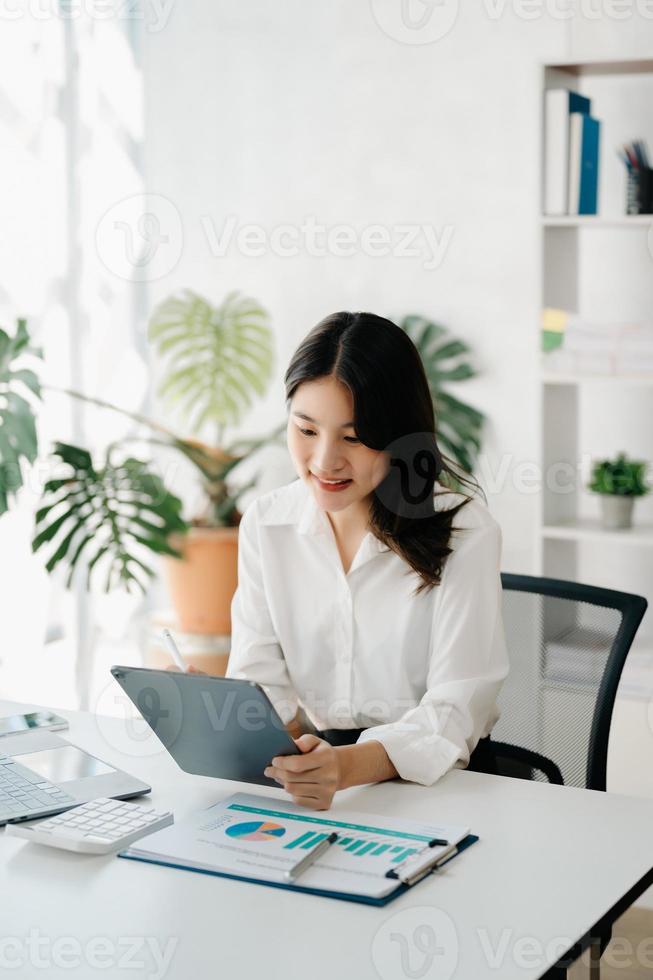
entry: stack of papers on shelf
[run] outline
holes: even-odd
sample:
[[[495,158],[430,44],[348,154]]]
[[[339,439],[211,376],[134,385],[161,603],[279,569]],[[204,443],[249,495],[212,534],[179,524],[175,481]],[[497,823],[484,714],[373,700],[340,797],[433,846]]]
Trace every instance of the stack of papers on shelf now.
[[[543,334],[544,364],[547,370],[559,373],[579,373],[612,375],[653,374],[653,323],[629,324],[607,324],[595,323],[561,310],[546,309],[543,315]]]
[[[187,819],[155,833],[131,846],[119,856],[272,885],[360,900],[382,899],[407,887],[395,878],[386,878],[386,872],[421,850],[434,838],[443,838],[452,843],[477,840],[469,837],[469,827],[445,826],[348,811],[334,814],[330,811],[318,812],[299,807],[291,802],[252,794],[236,793]],[[339,839],[290,885],[286,883],[284,873],[334,830]],[[433,847],[433,857],[446,848]]]

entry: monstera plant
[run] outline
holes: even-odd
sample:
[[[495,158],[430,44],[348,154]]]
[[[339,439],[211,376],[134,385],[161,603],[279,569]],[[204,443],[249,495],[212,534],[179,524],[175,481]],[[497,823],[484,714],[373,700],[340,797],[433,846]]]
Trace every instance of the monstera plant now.
[[[233,471],[246,459],[280,434],[280,428],[260,439],[226,441],[226,428],[239,423],[256,396],[264,395],[272,374],[273,342],[266,312],[254,301],[231,292],[217,307],[189,290],[166,300],[155,310],[150,323],[150,338],[164,365],[159,393],[170,409],[195,437],[211,431],[211,440],[184,437],[146,417],[77,391],[65,390],[69,396],[128,416],[137,426],[140,435],[112,442],[101,460],[94,460],[87,449],[62,442],[55,443],[56,474],[44,484],[42,505],[37,512],[33,550],[50,548],[46,564],[47,571],[66,565],[68,586],[77,568],[85,566],[87,585],[99,575],[107,591],[119,585],[144,589],[154,572],[149,562],[152,554],[168,556],[176,567],[192,565],[193,532],[224,531],[231,547],[237,539],[239,497],[256,482],[236,483]],[[37,367],[42,352],[31,345],[26,323],[21,319],[13,337],[0,329],[0,516],[23,483],[25,467],[35,461],[38,451],[36,416],[38,404],[48,389],[39,382]],[[151,459],[134,458],[128,451],[132,439],[180,454],[193,467],[202,488],[204,505],[189,522],[182,517],[181,502],[156,473]],[[209,581],[232,592],[235,582],[234,546],[229,548],[228,569],[209,574]],[[228,610],[222,614],[217,631],[228,632]],[[205,586],[206,569],[203,564],[197,575]],[[224,538],[218,538],[218,551],[224,552]],[[197,597],[197,584],[190,586],[190,595]],[[193,630],[192,613],[184,625]],[[211,609],[211,596],[204,602]]]
[[[482,433],[485,417],[483,413],[455,397],[446,387],[452,382],[460,382],[476,376],[476,372],[470,361],[471,350],[463,341],[453,338],[443,326],[418,315],[408,315],[399,324],[415,344],[421,356],[435,409],[438,443],[445,454],[467,473],[472,473],[480,450]]]
[[[16,334],[12,337],[0,328],[0,516],[8,510],[10,495],[15,495],[23,485],[23,463],[33,464],[38,452],[38,444],[33,404],[29,399],[31,394],[37,400],[42,396],[38,375],[25,362],[42,356],[40,350],[31,346],[25,320],[18,320]]]

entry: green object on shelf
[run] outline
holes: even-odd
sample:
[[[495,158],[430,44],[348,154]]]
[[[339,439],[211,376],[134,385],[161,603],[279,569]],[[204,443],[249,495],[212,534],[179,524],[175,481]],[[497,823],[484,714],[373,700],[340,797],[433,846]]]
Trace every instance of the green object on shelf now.
[[[555,308],[545,308],[542,313],[541,326],[541,348],[543,353],[548,353],[563,346],[565,330],[569,319],[569,315],[567,311]]]
[[[558,331],[542,330],[541,333],[541,347],[543,353],[548,353],[563,346],[564,334]]]
[[[646,482],[645,476],[647,463],[643,461],[629,460],[625,453],[619,453],[614,460],[602,460],[594,463],[591,478],[588,489],[596,493],[608,495],[623,496],[642,496],[648,493],[651,488]]]

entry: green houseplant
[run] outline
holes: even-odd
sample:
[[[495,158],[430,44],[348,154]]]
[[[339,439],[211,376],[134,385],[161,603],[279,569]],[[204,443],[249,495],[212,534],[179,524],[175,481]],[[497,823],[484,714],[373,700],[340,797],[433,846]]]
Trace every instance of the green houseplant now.
[[[223,563],[216,573],[207,575],[219,592],[205,600],[203,609],[214,610],[223,602],[214,622],[195,624],[178,608],[183,628],[228,633],[228,609],[236,578],[235,555],[240,496],[256,482],[234,485],[234,471],[244,460],[278,436],[279,428],[263,438],[226,442],[226,427],[237,424],[256,396],[264,394],[272,375],[273,343],[266,312],[255,302],[231,292],[217,307],[193,292],[171,297],[155,309],[150,325],[150,337],[165,365],[159,393],[194,434],[210,429],[215,437],[210,442],[182,436],[148,418],[75,391],[66,390],[67,395],[126,415],[148,433],[146,440],[151,446],[181,454],[200,480],[204,497],[203,511],[187,522],[181,515],[181,502],[156,473],[151,462],[130,456],[127,438],[110,445],[102,461],[94,461],[87,449],[60,442],[53,447],[58,473],[44,485],[42,505],[37,512],[33,549],[50,548],[46,570],[66,564],[68,587],[78,567],[85,565],[87,586],[93,578],[102,580],[106,591],[119,586],[144,590],[154,573],[147,560],[153,554],[174,559],[174,571],[185,570],[209,546],[195,548],[195,534],[212,543]],[[36,411],[43,394],[36,367],[42,352],[31,345],[26,323],[21,320],[13,337],[0,329],[0,516],[8,507],[10,498],[22,487],[24,466],[35,461],[38,451]],[[201,561],[200,579],[206,587],[206,561]],[[189,594],[197,599],[197,589],[191,586]]]
[[[466,472],[472,473],[481,447],[482,432],[485,421],[484,413],[461,401],[447,389],[451,382],[459,382],[473,378],[477,373],[470,360],[471,350],[466,343],[451,336],[443,326],[419,315],[407,315],[398,324],[414,342],[420,354],[435,407],[438,443],[445,454]]]
[[[262,445],[278,435],[282,427],[266,439],[224,444],[227,427],[238,424],[256,396],[263,396],[270,382],[273,368],[273,340],[265,312],[259,305],[232,292],[217,309],[192,291],[165,299],[155,310],[150,321],[149,335],[166,368],[158,392],[173,414],[179,416],[187,429],[198,434],[208,428],[214,435],[212,448],[194,443],[203,465],[207,455],[212,459],[212,472],[203,474],[206,504],[204,511],[183,534],[172,534],[171,543],[184,555],[183,563],[171,556],[164,557],[164,568],[168,585],[182,628],[189,632],[228,634],[230,630],[230,604],[237,585],[238,501],[242,494],[256,484],[258,476],[234,492],[228,479],[233,469]]]
[[[590,482],[587,489],[600,495],[602,510],[602,524],[605,529],[631,528],[634,502],[637,497],[645,495],[650,489],[646,482],[645,475],[647,462],[628,459],[626,454],[622,452],[614,458],[597,461],[593,464]]]

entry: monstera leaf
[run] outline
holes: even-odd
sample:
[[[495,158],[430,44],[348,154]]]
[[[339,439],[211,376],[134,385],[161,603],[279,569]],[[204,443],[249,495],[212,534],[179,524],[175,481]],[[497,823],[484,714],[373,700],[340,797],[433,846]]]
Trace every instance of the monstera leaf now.
[[[156,308],[150,321],[149,334],[160,355],[167,356],[167,369],[159,390],[161,397],[184,418],[194,432],[199,432],[207,423],[215,426],[220,444],[224,425],[237,425],[257,394],[263,396],[271,379],[273,366],[273,340],[266,311],[253,300],[232,291],[217,308],[193,291],[187,291],[166,300]]]
[[[105,573],[105,592],[122,583],[129,589],[133,583],[145,593],[147,580],[155,574],[140,556],[149,552],[181,556],[168,543],[169,533],[186,531],[188,526],[181,516],[181,501],[166,490],[160,478],[147,469],[147,464],[131,457],[114,464],[109,449],[103,468],[95,469],[90,455],[85,449],[58,442],[53,453],[64,463],[64,476],[47,482],[44,488],[44,505],[36,514],[36,534],[31,545],[34,551],[51,542],[54,548],[45,566],[50,573],[60,562],[66,562],[69,568],[66,585],[70,587],[75,569],[81,559],[87,566],[87,588],[95,569]]]
[[[438,443],[446,455],[453,459],[467,472],[472,473],[480,449],[482,430],[485,420],[484,414],[453,396],[444,386],[450,382],[464,381],[475,376],[476,372],[467,358],[471,351],[465,343],[450,336],[444,327],[416,314],[404,318],[399,325],[412,339],[421,356],[435,408]]]
[[[15,495],[23,484],[21,461],[32,463],[37,458],[38,446],[34,412],[29,402],[25,399],[26,389],[39,398],[41,394],[39,380],[31,368],[17,366],[26,354],[41,357],[41,351],[30,346],[30,340],[25,321],[19,319],[14,337],[10,337],[4,330],[0,329],[0,516],[8,509],[9,495]]]

